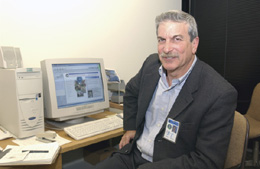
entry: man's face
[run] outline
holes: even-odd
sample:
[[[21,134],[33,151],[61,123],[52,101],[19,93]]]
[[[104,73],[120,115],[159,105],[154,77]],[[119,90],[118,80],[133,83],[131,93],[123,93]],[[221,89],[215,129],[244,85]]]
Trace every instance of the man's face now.
[[[196,38],[191,42],[190,41],[190,37],[188,33],[188,24],[184,23],[174,22],[170,21],[161,22],[158,28],[158,53],[160,57],[160,60],[163,66],[167,71],[168,75],[175,76],[173,77],[178,78],[184,75],[188,70],[192,64],[192,62],[193,62],[198,45],[199,41],[198,37]]]

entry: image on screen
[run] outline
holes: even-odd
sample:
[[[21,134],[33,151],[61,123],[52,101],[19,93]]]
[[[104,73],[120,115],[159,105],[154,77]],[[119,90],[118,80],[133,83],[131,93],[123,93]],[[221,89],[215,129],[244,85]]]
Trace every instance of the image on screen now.
[[[55,89],[58,109],[60,109],[74,106],[83,105],[91,103],[102,102],[105,100],[103,84],[101,70],[99,63],[76,63],[74,64],[52,64],[52,70],[55,83]]]

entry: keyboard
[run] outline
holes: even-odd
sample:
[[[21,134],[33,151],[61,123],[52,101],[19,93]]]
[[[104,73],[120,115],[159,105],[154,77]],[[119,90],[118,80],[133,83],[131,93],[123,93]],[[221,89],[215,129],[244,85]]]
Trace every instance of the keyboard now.
[[[86,122],[79,124],[78,124],[64,128],[64,131],[75,140],[79,140],[96,135],[110,131],[116,129],[123,127],[123,119],[115,115],[111,116],[109,116],[105,118],[94,120],[95,121]]]

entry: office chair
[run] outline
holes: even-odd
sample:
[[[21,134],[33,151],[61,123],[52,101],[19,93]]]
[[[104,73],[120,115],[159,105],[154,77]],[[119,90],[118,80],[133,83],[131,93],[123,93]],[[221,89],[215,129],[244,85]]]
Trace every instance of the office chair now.
[[[224,169],[244,169],[244,166],[246,154],[247,145],[248,141],[249,129],[249,124],[247,120],[243,115],[236,111],[235,112],[234,121],[229,145],[226,159],[224,167]]]
[[[248,120],[250,126],[249,137],[253,142],[253,160],[248,161],[247,160],[245,165],[248,166],[259,166],[259,162],[258,158],[259,154],[259,150],[260,132],[260,83],[258,83],[255,87],[252,95],[250,104],[246,114],[244,115]]]

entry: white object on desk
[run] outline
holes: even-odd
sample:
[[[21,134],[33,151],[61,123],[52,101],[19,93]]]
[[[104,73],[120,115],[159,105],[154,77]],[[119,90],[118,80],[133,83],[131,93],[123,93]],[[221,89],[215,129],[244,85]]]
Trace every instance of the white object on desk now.
[[[123,120],[115,115],[111,116],[109,116],[109,117],[96,120],[68,127],[64,128],[64,131],[70,136],[76,140],[78,140],[93,136],[99,134],[103,133],[116,129],[123,127]]]
[[[36,137],[41,138],[46,138],[55,139],[56,135],[57,135],[56,132],[52,131],[48,132],[47,132],[36,134]]]
[[[11,148],[11,151],[5,155],[5,156],[0,159],[0,166],[20,165],[26,165],[45,164],[51,164],[53,161],[57,156],[60,149],[60,148],[59,144],[55,142],[55,143],[42,144],[23,146],[11,146],[9,145],[5,148],[7,149]]]
[[[36,136],[34,136],[32,137],[21,139],[11,140],[15,143],[21,146],[32,145],[37,144],[41,144],[44,142],[38,141]],[[57,134],[56,133],[55,142],[56,142],[61,146],[67,143],[70,143],[71,141],[62,137],[61,137]],[[52,131],[45,131],[48,132],[54,132]]]
[[[56,141],[55,138],[57,134],[55,133],[57,132],[52,131],[48,131],[50,132],[47,132],[36,134],[36,140],[46,143],[55,142]]]
[[[0,140],[2,140],[13,137],[12,133],[11,135],[10,132],[6,130],[6,129],[1,126],[0,127]]]
[[[14,163],[18,161],[23,161],[25,158],[29,153],[29,152],[16,151],[14,148],[12,152],[12,150],[10,151],[0,159],[0,166],[8,163]]]
[[[123,118],[123,113],[118,113],[117,116],[121,118],[122,120]]]
[[[42,82],[42,76],[40,68],[17,68],[15,69],[0,69],[0,94],[1,92],[0,98],[1,102],[0,103],[0,121],[1,125],[18,138],[23,138],[32,136],[40,132],[44,132],[44,120],[43,105]]]

